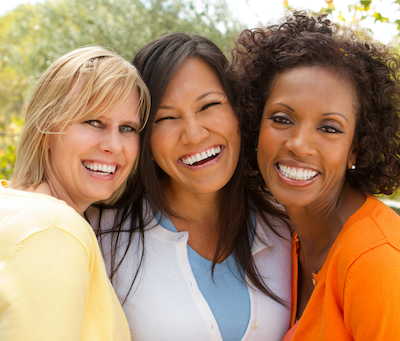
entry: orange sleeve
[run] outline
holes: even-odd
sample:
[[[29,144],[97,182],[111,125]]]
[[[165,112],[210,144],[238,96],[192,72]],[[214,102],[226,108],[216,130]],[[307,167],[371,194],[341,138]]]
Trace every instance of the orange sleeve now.
[[[344,304],[344,322],[347,328],[353,335],[353,339],[362,341],[371,340],[377,341],[390,340],[400,340],[400,255],[400,251],[389,244],[381,244],[361,255],[352,263],[347,272],[342,295]]]

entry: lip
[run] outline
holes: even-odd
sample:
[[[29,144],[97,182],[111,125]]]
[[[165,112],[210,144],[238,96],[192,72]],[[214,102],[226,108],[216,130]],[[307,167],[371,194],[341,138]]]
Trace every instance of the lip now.
[[[221,158],[224,153],[225,149],[225,146],[216,144],[200,150],[190,153],[184,155],[178,158],[178,163],[183,166],[190,169],[199,169],[211,166],[218,162]],[[195,157],[197,153],[198,154],[200,155],[205,152],[208,156],[207,151],[208,151],[212,150],[211,149],[217,150],[216,149],[220,148],[220,152],[213,158],[201,164],[197,165],[192,164],[192,165],[184,163],[183,159],[187,159],[190,157]]]
[[[321,171],[320,173],[315,167],[301,163],[291,161],[289,162],[279,162],[274,165],[278,178],[285,184],[289,186],[296,187],[304,187],[309,185],[313,183],[318,180],[321,175]],[[309,170],[318,173],[311,178],[306,180],[300,180],[292,179],[284,175],[281,171],[278,166],[278,164],[282,166],[285,166],[293,168]]]

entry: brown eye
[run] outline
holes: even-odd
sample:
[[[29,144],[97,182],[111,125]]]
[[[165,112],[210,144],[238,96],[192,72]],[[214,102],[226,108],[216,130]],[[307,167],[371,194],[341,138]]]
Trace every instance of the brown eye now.
[[[271,120],[276,123],[284,125],[290,124],[292,123],[287,117],[280,115],[277,115],[270,117],[267,119]]]
[[[324,126],[320,129],[324,132],[331,134],[339,133],[343,133],[342,131],[335,127],[331,126]]]

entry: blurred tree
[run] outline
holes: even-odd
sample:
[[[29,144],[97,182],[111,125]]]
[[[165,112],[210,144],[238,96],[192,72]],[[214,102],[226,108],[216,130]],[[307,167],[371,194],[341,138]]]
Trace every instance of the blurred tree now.
[[[194,34],[201,34],[211,39],[224,50],[228,45],[232,43],[237,32],[243,28],[238,22],[232,19],[225,0],[54,0],[48,0],[42,3],[21,5],[0,19],[0,178],[9,177],[12,171],[13,155],[17,141],[17,129],[11,129],[12,125],[16,126],[21,125],[24,110],[39,75],[52,61],[75,48],[92,44],[99,44],[113,50],[131,60],[138,49],[145,44],[167,33],[178,31]]]
[[[356,1],[352,0],[354,1],[349,1],[348,9],[350,13],[353,13],[352,21],[355,22],[364,20],[368,18],[373,18],[375,22],[379,22],[389,24],[393,24],[397,26],[398,36],[400,36],[400,19],[396,20],[391,20],[380,13],[376,11],[377,6],[376,5],[380,2],[391,3],[395,9],[397,7],[396,11],[400,12],[400,0],[360,0]],[[332,14],[335,9],[335,0],[325,0],[326,4],[326,7],[321,8],[320,12],[324,12]],[[342,12],[339,12],[338,19],[345,22]]]

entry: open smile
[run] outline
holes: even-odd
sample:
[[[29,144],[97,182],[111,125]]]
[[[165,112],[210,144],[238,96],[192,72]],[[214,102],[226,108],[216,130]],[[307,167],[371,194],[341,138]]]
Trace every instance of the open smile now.
[[[191,166],[195,166],[200,165],[209,161],[213,159],[219,155],[221,151],[221,146],[219,146],[215,148],[210,148],[206,150],[188,157],[182,158],[181,159],[184,164]]]
[[[285,165],[277,164],[277,167],[280,173],[285,177],[293,180],[302,181],[310,180],[311,179],[319,174],[320,173],[316,171],[311,169],[303,168],[289,167]]]
[[[114,174],[116,170],[117,166],[115,165],[109,165],[97,163],[93,163],[85,162],[84,160],[83,164],[86,169],[100,175],[107,175]]]

